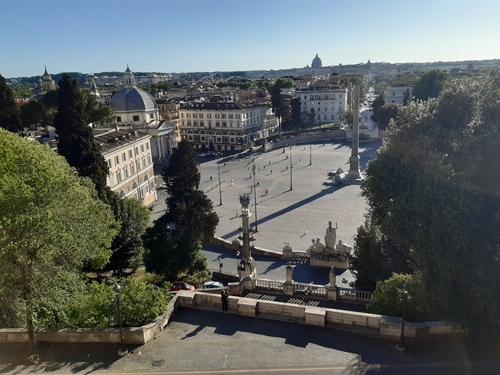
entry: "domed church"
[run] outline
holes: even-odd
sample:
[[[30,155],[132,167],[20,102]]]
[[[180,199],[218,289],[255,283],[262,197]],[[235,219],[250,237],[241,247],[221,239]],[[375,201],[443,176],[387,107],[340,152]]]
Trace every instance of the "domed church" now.
[[[313,69],[318,69],[322,68],[322,62],[320,58],[319,59],[318,54],[316,54],[316,55],[312,62],[311,67]]]
[[[116,116],[116,122],[118,126],[142,131],[151,135],[151,147],[153,159],[164,159],[167,155],[172,153],[172,149],[175,147],[174,132],[174,124],[168,122],[160,118],[158,106],[155,99],[148,93],[140,88],[136,87],[134,75],[127,65],[127,68],[124,75],[125,87],[117,92],[111,99],[109,104]]]

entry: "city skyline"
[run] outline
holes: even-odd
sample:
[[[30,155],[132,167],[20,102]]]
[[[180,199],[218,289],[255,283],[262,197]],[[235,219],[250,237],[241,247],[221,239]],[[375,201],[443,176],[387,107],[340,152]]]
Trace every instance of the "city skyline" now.
[[[310,65],[317,53],[322,60],[323,66],[355,64],[370,61],[390,63],[483,60],[500,58],[495,46],[500,38],[500,30],[496,17],[500,10],[500,3],[493,0],[480,0],[473,3],[463,1],[423,0],[410,7],[405,3],[385,1],[376,4],[367,0],[344,2],[321,0],[306,4],[295,0],[216,1],[186,0],[181,2],[150,0],[140,2],[131,0],[99,2],[95,0],[81,2],[20,0],[0,3],[1,24],[0,29],[0,49],[5,55],[0,61],[0,74],[7,78],[42,75],[46,65],[49,73],[80,72],[124,71],[128,64],[133,71],[174,73],[202,71],[242,71],[300,68]]]

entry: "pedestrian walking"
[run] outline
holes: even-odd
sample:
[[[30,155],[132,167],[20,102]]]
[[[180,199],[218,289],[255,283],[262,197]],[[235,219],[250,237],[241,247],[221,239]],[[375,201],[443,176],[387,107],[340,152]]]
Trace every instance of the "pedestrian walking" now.
[[[305,231],[304,235],[307,235],[308,231],[306,228]]]
[[[223,290],[221,293],[222,309],[223,311],[227,311],[228,309],[228,295],[227,290]]]
[[[269,166],[271,163],[271,161],[269,161]]]
[[[214,180],[213,179],[211,175],[210,177],[210,181]]]
[[[304,295],[303,300],[307,305],[308,302],[308,291],[306,291]]]
[[[268,195],[268,189],[266,189],[265,194]]]
[[[288,170],[288,165],[286,165],[286,170]]]
[[[260,186],[260,182],[258,180],[257,182],[257,186]]]
[[[272,174],[272,170],[270,170],[270,174]]]

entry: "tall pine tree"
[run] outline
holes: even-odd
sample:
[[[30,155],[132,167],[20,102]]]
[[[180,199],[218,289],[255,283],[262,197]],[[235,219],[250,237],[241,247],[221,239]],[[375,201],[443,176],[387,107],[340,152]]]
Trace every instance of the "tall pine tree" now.
[[[108,166],[97,145],[94,140],[91,127],[87,125],[90,123],[86,108],[86,102],[82,93],[78,88],[77,81],[73,79],[65,73],[59,82],[58,105],[58,112],[55,116],[54,123],[59,140],[58,147],[59,154],[65,157],[70,165],[76,168],[80,176],[88,177],[94,182],[99,198],[104,201],[107,201],[107,194],[106,177],[108,173]]]
[[[23,128],[19,115],[19,111],[16,105],[12,91],[7,85],[6,81],[2,75],[0,75],[0,128],[2,128],[12,132],[18,133],[22,132]]]

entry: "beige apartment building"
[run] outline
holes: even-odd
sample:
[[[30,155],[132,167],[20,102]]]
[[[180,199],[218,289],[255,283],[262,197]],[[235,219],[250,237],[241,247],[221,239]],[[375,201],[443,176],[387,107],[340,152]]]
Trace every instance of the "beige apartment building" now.
[[[147,206],[155,202],[157,198],[154,177],[154,173],[151,146],[150,148],[151,136],[152,135],[132,130],[107,129],[101,133],[95,131],[95,141],[100,147],[101,152],[107,162],[109,169],[109,173],[107,179],[107,183],[111,190],[117,192],[122,197],[136,198],[141,200],[143,204]]]

